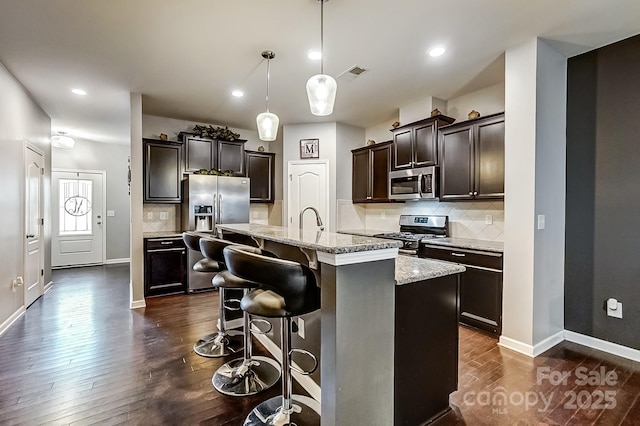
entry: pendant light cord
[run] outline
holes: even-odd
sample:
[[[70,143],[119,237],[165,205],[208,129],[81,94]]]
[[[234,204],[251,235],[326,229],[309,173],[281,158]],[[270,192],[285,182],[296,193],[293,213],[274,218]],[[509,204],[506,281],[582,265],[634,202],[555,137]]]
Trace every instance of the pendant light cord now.
[[[324,56],[323,41],[323,26],[324,28],[323,21],[323,8],[325,0],[320,0],[321,6],[321,73],[319,74],[324,74],[323,69]]]
[[[267,59],[267,80],[266,99],[266,112],[269,112],[269,90],[270,70],[270,59]]]

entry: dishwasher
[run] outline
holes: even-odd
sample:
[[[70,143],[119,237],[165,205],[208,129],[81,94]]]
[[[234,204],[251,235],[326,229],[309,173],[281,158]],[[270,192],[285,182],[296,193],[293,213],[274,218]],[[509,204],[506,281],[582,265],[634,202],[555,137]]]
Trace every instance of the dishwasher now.
[[[176,293],[182,293],[186,292],[187,276],[186,263],[187,265],[186,247],[181,237],[144,238],[144,281],[145,297]]]

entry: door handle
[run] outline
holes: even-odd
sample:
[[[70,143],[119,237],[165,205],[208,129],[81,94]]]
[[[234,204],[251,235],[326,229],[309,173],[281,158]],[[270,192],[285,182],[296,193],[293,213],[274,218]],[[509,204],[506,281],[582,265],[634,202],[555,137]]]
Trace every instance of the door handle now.
[[[35,236],[35,234],[27,234],[26,236],[27,240],[29,238],[34,238]]]
[[[97,224],[100,225],[103,223],[100,221],[98,221]]]

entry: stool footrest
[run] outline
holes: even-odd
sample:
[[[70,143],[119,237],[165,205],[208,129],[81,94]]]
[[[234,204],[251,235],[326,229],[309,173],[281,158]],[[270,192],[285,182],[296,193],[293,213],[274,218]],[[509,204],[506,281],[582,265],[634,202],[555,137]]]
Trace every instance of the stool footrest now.
[[[273,328],[273,326],[269,321],[262,319],[254,319],[250,320],[250,325],[252,325],[255,327],[250,331],[256,334],[263,335],[267,334],[271,332]],[[267,323],[267,329],[263,330],[258,327],[257,323],[263,324]]]
[[[224,308],[231,311],[237,311],[241,310],[240,305],[240,299],[228,299],[224,305]],[[230,305],[231,303],[236,304],[238,305],[236,306]]]
[[[309,375],[316,371],[319,365],[317,357],[309,351],[302,349],[291,349],[289,352],[289,357],[291,357],[292,353],[300,353],[308,356],[312,358],[314,365],[312,369],[307,371],[301,369],[296,367],[292,363],[291,369],[296,372],[303,375]]]

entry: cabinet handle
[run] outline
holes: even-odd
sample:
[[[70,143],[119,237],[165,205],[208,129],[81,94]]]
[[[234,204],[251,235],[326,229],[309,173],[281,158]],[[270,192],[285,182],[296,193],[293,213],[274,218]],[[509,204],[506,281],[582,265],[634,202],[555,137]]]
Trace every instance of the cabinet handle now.
[[[478,195],[478,192],[476,191],[472,194],[474,195]]]
[[[372,197],[371,196],[367,196],[367,199],[372,199]]]
[[[452,256],[461,257],[465,257],[466,255],[462,253],[458,253],[452,252],[451,253]]]
[[[162,240],[161,245],[168,245],[173,244],[173,241],[163,241]]]
[[[472,196],[473,194],[473,192],[469,192],[468,195]]]

